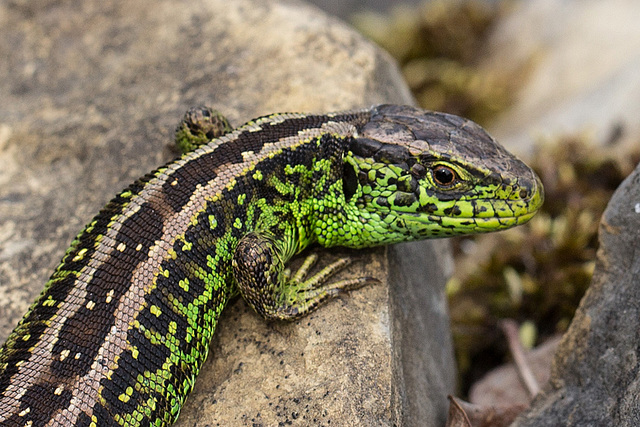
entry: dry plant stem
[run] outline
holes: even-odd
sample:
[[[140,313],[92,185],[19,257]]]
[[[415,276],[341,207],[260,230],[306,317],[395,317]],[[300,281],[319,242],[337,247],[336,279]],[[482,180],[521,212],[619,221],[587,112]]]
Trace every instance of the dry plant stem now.
[[[518,325],[514,320],[506,319],[499,322],[499,326],[503,331],[507,339],[508,345],[514,361],[518,375],[523,385],[532,399],[541,390],[529,366],[525,356],[525,351],[520,341],[518,331]]]

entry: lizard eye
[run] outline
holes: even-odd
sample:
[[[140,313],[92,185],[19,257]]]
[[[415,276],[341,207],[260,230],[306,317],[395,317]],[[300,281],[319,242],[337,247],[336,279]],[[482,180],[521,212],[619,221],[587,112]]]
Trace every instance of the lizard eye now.
[[[456,182],[457,176],[454,170],[446,166],[440,165],[433,168],[433,175],[435,182],[439,185],[446,187],[450,186]]]

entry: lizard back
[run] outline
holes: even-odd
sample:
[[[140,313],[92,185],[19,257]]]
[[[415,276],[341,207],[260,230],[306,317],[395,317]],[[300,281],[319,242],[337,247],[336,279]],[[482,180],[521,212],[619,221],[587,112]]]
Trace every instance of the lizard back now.
[[[0,424],[5,425],[139,425],[172,422],[194,382],[201,364],[205,360],[218,317],[229,298],[235,293],[230,263],[234,248],[241,236],[251,230],[260,217],[261,206],[275,206],[286,196],[300,197],[305,191],[304,186],[297,188],[297,195],[283,193],[275,184],[286,165],[299,165],[308,168],[318,154],[319,136],[329,133],[337,135],[353,132],[355,123],[363,122],[368,114],[364,111],[333,115],[282,114],[259,118],[147,175],[116,196],[74,240],[40,296],[0,350]]]

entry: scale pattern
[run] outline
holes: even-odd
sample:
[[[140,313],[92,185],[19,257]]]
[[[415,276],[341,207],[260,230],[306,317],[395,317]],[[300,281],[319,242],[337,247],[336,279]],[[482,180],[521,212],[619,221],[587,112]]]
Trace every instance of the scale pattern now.
[[[312,243],[359,248],[410,240],[503,229],[528,221],[542,203],[542,186],[531,170],[496,143],[479,126],[458,117],[401,106],[384,105],[370,109],[319,115],[280,113],[259,118],[231,131],[227,122],[208,112],[189,112],[178,132],[178,144],[188,153],[135,182],[109,202],[72,243],[40,295],[0,350],[0,426],[119,426],[167,425],[174,422],[206,356],[219,317],[228,300],[239,292],[256,311],[270,319],[295,319],[341,292],[368,283],[364,278],[326,284],[326,277],[346,263],[331,265],[327,274],[304,280],[307,267],[291,278],[284,273],[286,261]],[[203,119],[223,136],[202,128]],[[200,138],[191,134],[202,129]]]

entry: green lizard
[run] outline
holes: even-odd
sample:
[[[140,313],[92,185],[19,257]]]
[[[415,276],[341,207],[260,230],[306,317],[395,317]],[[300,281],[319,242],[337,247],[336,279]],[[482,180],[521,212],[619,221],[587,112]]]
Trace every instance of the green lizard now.
[[[292,256],[311,244],[360,248],[419,239],[499,230],[527,222],[542,204],[543,192],[539,178],[523,163],[507,152],[476,124],[458,117],[404,106],[384,105],[368,109],[319,115],[279,114],[258,118],[232,131],[223,118],[203,108],[188,112],[178,131],[177,141],[185,155],[136,181],[109,202],[74,240],[41,294],[0,350],[0,426],[108,426],[166,425],[175,421],[205,358],[220,314],[230,298],[239,294],[265,319],[296,319],[343,292],[371,282],[368,278],[352,278],[335,282],[326,279],[349,262],[341,259],[310,278],[305,278],[314,259],[308,259],[294,276],[284,267]]]

